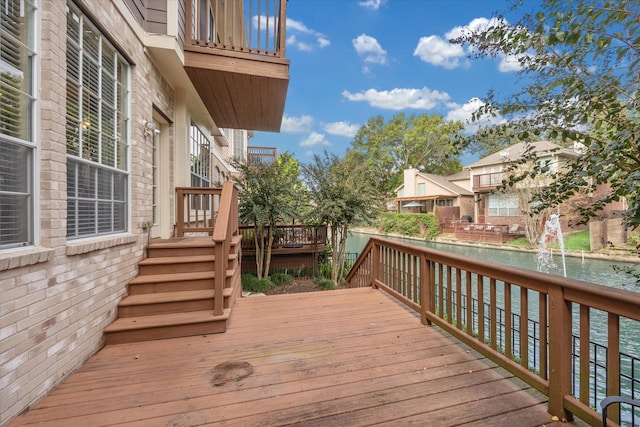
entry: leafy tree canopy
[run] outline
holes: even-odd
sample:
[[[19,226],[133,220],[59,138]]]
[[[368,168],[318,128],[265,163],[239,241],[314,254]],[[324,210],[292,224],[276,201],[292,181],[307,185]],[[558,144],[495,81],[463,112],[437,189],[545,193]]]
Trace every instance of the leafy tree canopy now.
[[[444,175],[455,173],[461,170],[461,164],[457,156],[456,142],[463,127],[462,123],[447,121],[438,115],[413,115],[407,116],[404,112],[395,115],[386,123],[382,116],[373,117],[359,129],[351,145],[349,156],[367,164],[375,175],[375,184],[381,194],[390,195],[402,182],[403,170],[411,166],[425,172]]]
[[[343,274],[344,258],[348,228],[357,221],[376,216],[380,212],[381,202],[375,187],[371,185],[373,178],[373,172],[366,164],[356,161],[354,157],[347,156],[342,159],[333,154],[325,152],[323,156],[315,155],[311,163],[302,165],[302,174],[309,191],[312,207],[310,214],[313,223],[326,224],[330,231],[332,258],[332,280],[336,283],[340,283]]]
[[[628,201],[627,222],[634,226],[640,225],[640,118],[639,114],[640,58],[640,3],[634,0],[542,0],[540,9],[525,14],[515,23],[508,23],[504,17],[498,16],[486,27],[465,34],[452,42],[470,45],[477,56],[493,56],[504,57],[519,62],[524,89],[506,99],[499,99],[491,92],[484,100],[485,104],[473,116],[477,120],[491,116],[506,119],[506,123],[489,128],[474,136],[477,141],[485,138],[502,139],[506,146],[519,140],[548,139],[578,148],[580,155],[571,167],[557,176],[557,185],[534,196],[534,201],[545,207],[563,202],[580,188],[594,189],[597,184],[610,183],[611,192],[581,210],[584,220],[596,216],[604,204],[626,196]],[[525,1],[514,2],[514,10],[524,12]],[[542,173],[539,166],[528,172],[529,177]]]

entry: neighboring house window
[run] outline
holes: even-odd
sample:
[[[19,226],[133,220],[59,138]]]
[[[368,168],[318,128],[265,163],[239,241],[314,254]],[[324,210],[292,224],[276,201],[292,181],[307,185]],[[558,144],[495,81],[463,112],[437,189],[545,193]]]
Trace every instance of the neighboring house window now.
[[[236,130],[232,130],[233,138],[233,157],[238,160],[243,161],[245,160],[246,145],[245,143],[246,139],[245,136],[247,131],[241,130]]]
[[[519,216],[519,211],[518,198],[516,195],[506,194],[490,194],[489,197],[489,216]]]
[[[404,197],[404,188],[401,188],[398,192],[398,197]]]
[[[548,157],[544,157],[546,158],[540,158],[535,161],[537,162],[539,167],[543,168],[547,168],[546,173],[552,174],[557,172],[558,170],[558,162],[553,159],[554,158]]]
[[[67,179],[67,238],[76,238],[122,232],[127,231],[128,191],[128,130],[130,118],[128,106],[129,94],[129,65],[113,46],[73,3],[67,3],[67,88],[66,111]]]
[[[221,184],[221,173],[219,167],[216,166],[214,170],[214,184],[217,185]]]
[[[34,2],[23,0],[0,0],[0,237],[0,249],[34,245],[34,192],[36,148],[33,129],[34,123],[33,117],[36,92],[34,88],[34,65],[36,53],[34,49],[35,19],[35,9]]]
[[[426,184],[424,183],[418,183],[417,186],[417,194],[418,196],[422,196],[426,195]]]
[[[194,187],[210,187],[211,183],[210,168],[210,141],[200,129],[196,125],[192,123],[190,129],[190,156],[191,186]]]
[[[439,199],[437,200],[436,201],[436,206],[447,207],[453,206],[453,200],[451,199]]]

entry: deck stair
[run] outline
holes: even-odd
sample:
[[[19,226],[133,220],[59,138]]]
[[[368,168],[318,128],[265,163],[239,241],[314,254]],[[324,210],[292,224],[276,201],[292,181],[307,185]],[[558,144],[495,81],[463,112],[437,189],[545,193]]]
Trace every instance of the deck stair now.
[[[215,316],[213,312],[215,295],[215,268],[214,242],[209,238],[189,238],[165,240],[151,243],[149,247],[148,256],[139,263],[139,275],[128,283],[129,293],[118,305],[118,318],[105,329],[106,345],[225,332],[234,302],[241,292],[239,259],[240,241],[239,237],[232,239],[227,264],[225,283],[222,294],[224,311],[221,315]]]

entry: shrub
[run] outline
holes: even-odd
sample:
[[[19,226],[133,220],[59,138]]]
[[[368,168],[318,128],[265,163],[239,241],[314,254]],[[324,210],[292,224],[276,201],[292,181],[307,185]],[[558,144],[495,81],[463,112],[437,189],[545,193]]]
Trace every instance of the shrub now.
[[[319,278],[315,280],[316,285],[321,289],[324,290],[331,290],[335,289],[335,285],[333,281],[331,279],[325,278]]]
[[[289,284],[293,282],[293,276],[289,274],[285,273],[282,273],[278,272],[280,273],[275,273],[271,275],[270,279],[273,284],[277,286],[282,285]]]
[[[274,286],[272,282],[268,279],[259,279],[253,274],[248,273],[241,276],[242,287],[244,291],[252,292],[257,293],[263,293],[269,290]]]
[[[405,235],[414,236],[422,235],[427,239],[433,239],[439,234],[439,222],[436,216],[432,213],[422,214],[385,213],[384,212],[381,216],[380,227],[383,232],[388,233],[397,233]]]

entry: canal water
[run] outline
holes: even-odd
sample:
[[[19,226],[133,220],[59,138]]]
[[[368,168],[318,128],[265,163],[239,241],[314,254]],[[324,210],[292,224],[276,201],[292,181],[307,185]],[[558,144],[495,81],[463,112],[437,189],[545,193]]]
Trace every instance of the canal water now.
[[[628,267],[640,268],[640,263],[609,261],[611,260],[566,256],[565,260],[567,277],[600,285],[623,289],[634,292],[640,292],[640,288],[633,277],[617,269]],[[434,242],[385,236],[387,238],[409,244],[427,247],[481,260],[529,269],[537,271],[536,252],[528,252]],[[632,378],[625,384],[621,384],[624,392],[635,395],[640,392],[640,380],[638,376],[640,369],[640,323],[622,317],[620,321],[620,351],[626,355],[621,358],[621,369]],[[591,341],[595,343],[593,351],[602,361],[604,348],[607,343],[606,314],[597,310],[592,310],[591,322]],[[360,254],[371,235],[364,233],[349,233],[347,241],[347,252]],[[557,267],[556,271],[549,271],[550,274],[563,275],[561,254],[559,252],[553,256]],[[578,335],[579,325],[577,321],[578,306],[574,304],[574,335]],[[530,298],[530,312],[536,313],[537,303],[535,298]],[[605,390],[598,390],[598,395],[604,396]],[[601,389],[606,380],[595,387]],[[499,294],[498,301],[503,298]]]

